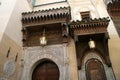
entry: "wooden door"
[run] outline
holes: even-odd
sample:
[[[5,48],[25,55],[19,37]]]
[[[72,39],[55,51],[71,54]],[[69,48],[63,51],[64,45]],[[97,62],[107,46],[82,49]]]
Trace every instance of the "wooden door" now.
[[[102,63],[101,63],[96,59],[93,59],[89,60],[86,64],[86,80],[107,80],[106,77],[104,69]]]
[[[59,80],[59,70],[57,66],[54,62],[50,61],[45,61],[43,62],[42,62],[37,66],[33,72],[32,76],[32,80]]]

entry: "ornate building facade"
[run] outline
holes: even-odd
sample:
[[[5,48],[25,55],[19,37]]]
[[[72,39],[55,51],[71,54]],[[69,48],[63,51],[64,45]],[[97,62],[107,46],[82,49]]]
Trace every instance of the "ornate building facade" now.
[[[120,20],[120,1],[118,0],[60,0],[14,0],[8,1],[6,0],[1,0],[0,9],[0,40],[0,80],[120,80],[120,70],[119,65],[120,57],[119,59],[120,53],[120,37],[119,39],[120,32],[119,28],[120,28],[119,24]]]

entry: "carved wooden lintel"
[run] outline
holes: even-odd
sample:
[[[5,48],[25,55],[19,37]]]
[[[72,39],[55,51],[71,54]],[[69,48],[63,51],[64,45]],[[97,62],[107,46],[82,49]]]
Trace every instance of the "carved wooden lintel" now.
[[[23,43],[24,45],[22,46],[40,46],[40,41],[39,40],[43,33],[43,29],[45,26],[45,34],[47,41],[47,45],[56,44],[67,43],[68,41],[68,27],[67,23],[56,23],[58,24],[43,25],[37,26],[27,27],[23,27],[23,31],[22,29],[23,35]]]
[[[68,37],[69,33],[68,28],[68,24],[66,23],[61,23],[62,29],[62,31],[63,43],[68,43]]]
[[[61,24],[62,26],[62,36],[68,36],[69,32],[68,34],[69,30],[68,32],[68,27],[67,23],[63,23]]]

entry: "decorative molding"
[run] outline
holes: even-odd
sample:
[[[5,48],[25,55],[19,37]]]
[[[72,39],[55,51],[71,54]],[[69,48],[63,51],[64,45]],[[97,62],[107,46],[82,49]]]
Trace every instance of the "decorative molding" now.
[[[22,29],[23,35],[23,45],[24,47],[28,46],[26,47],[30,46],[28,47],[33,46],[40,46],[39,38],[41,37],[43,32],[43,28],[45,28],[45,35],[47,39],[47,45],[56,44],[67,43],[68,41],[68,37],[69,33],[68,28],[68,24],[66,23],[58,23],[56,24],[45,25],[37,26],[29,27],[25,27]]]
[[[103,63],[101,64],[104,64],[100,56],[99,56],[95,53],[93,52],[91,52],[87,54],[83,61],[84,61],[82,65],[86,66],[85,65],[85,63],[90,59],[95,58],[99,60],[101,62]]]
[[[72,36],[78,35],[76,36],[81,35],[87,35],[92,34],[103,33],[107,32],[107,28],[110,20],[107,18],[101,18],[95,19],[97,18],[93,19],[88,19],[80,21],[72,21],[70,24],[70,29],[71,31],[69,32],[73,32],[70,34],[74,34]]]
[[[59,8],[58,8],[54,9],[56,8],[45,10],[41,10],[37,11],[27,12],[22,13],[22,23],[24,27],[32,26],[39,25],[47,24],[58,23],[65,22],[70,20],[70,7],[61,7]]]
[[[24,60],[23,58],[24,62],[23,62],[21,67],[22,69],[21,73],[22,71],[20,78],[21,76],[21,80],[31,80],[32,72],[35,68],[40,62],[42,59],[47,59],[51,60],[56,63],[58,67],[60,72],[60,76],[59,80],[68,80],[70,79],[69,74],[70,76],[69,71],[69,67],[68,63],[69,64],[67,49],[67,43],[66,45],[64,44],[62,45],[54,45],[42,47],[38,46],[40,47],[24,47]]]
[[[97,59],[102,63],[106,74],[107,80],[115,80],[115,76],[114,75],[111,67],[109,67],[105,64],[103,62],[100,56],[95,53],[92,52],[87,55],[86,56],[84,59],[84,64],[83,62],[81,70],[79,70],[79,80],[86,80],[86,74],[85,65],[87,61],[93,58]]]

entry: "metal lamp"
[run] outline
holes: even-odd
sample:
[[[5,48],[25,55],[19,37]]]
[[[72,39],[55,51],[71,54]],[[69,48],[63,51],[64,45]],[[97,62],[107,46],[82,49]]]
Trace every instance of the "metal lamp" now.
[[[95,41],[91,39],[90,39],[89,43],[88,41],[89,46],[91,49],[95,48]]]
[[[43,34],[40,38],[40,44],[43,46],[47,45],[47,40],[45,34],[45,28],[43,31]]]

